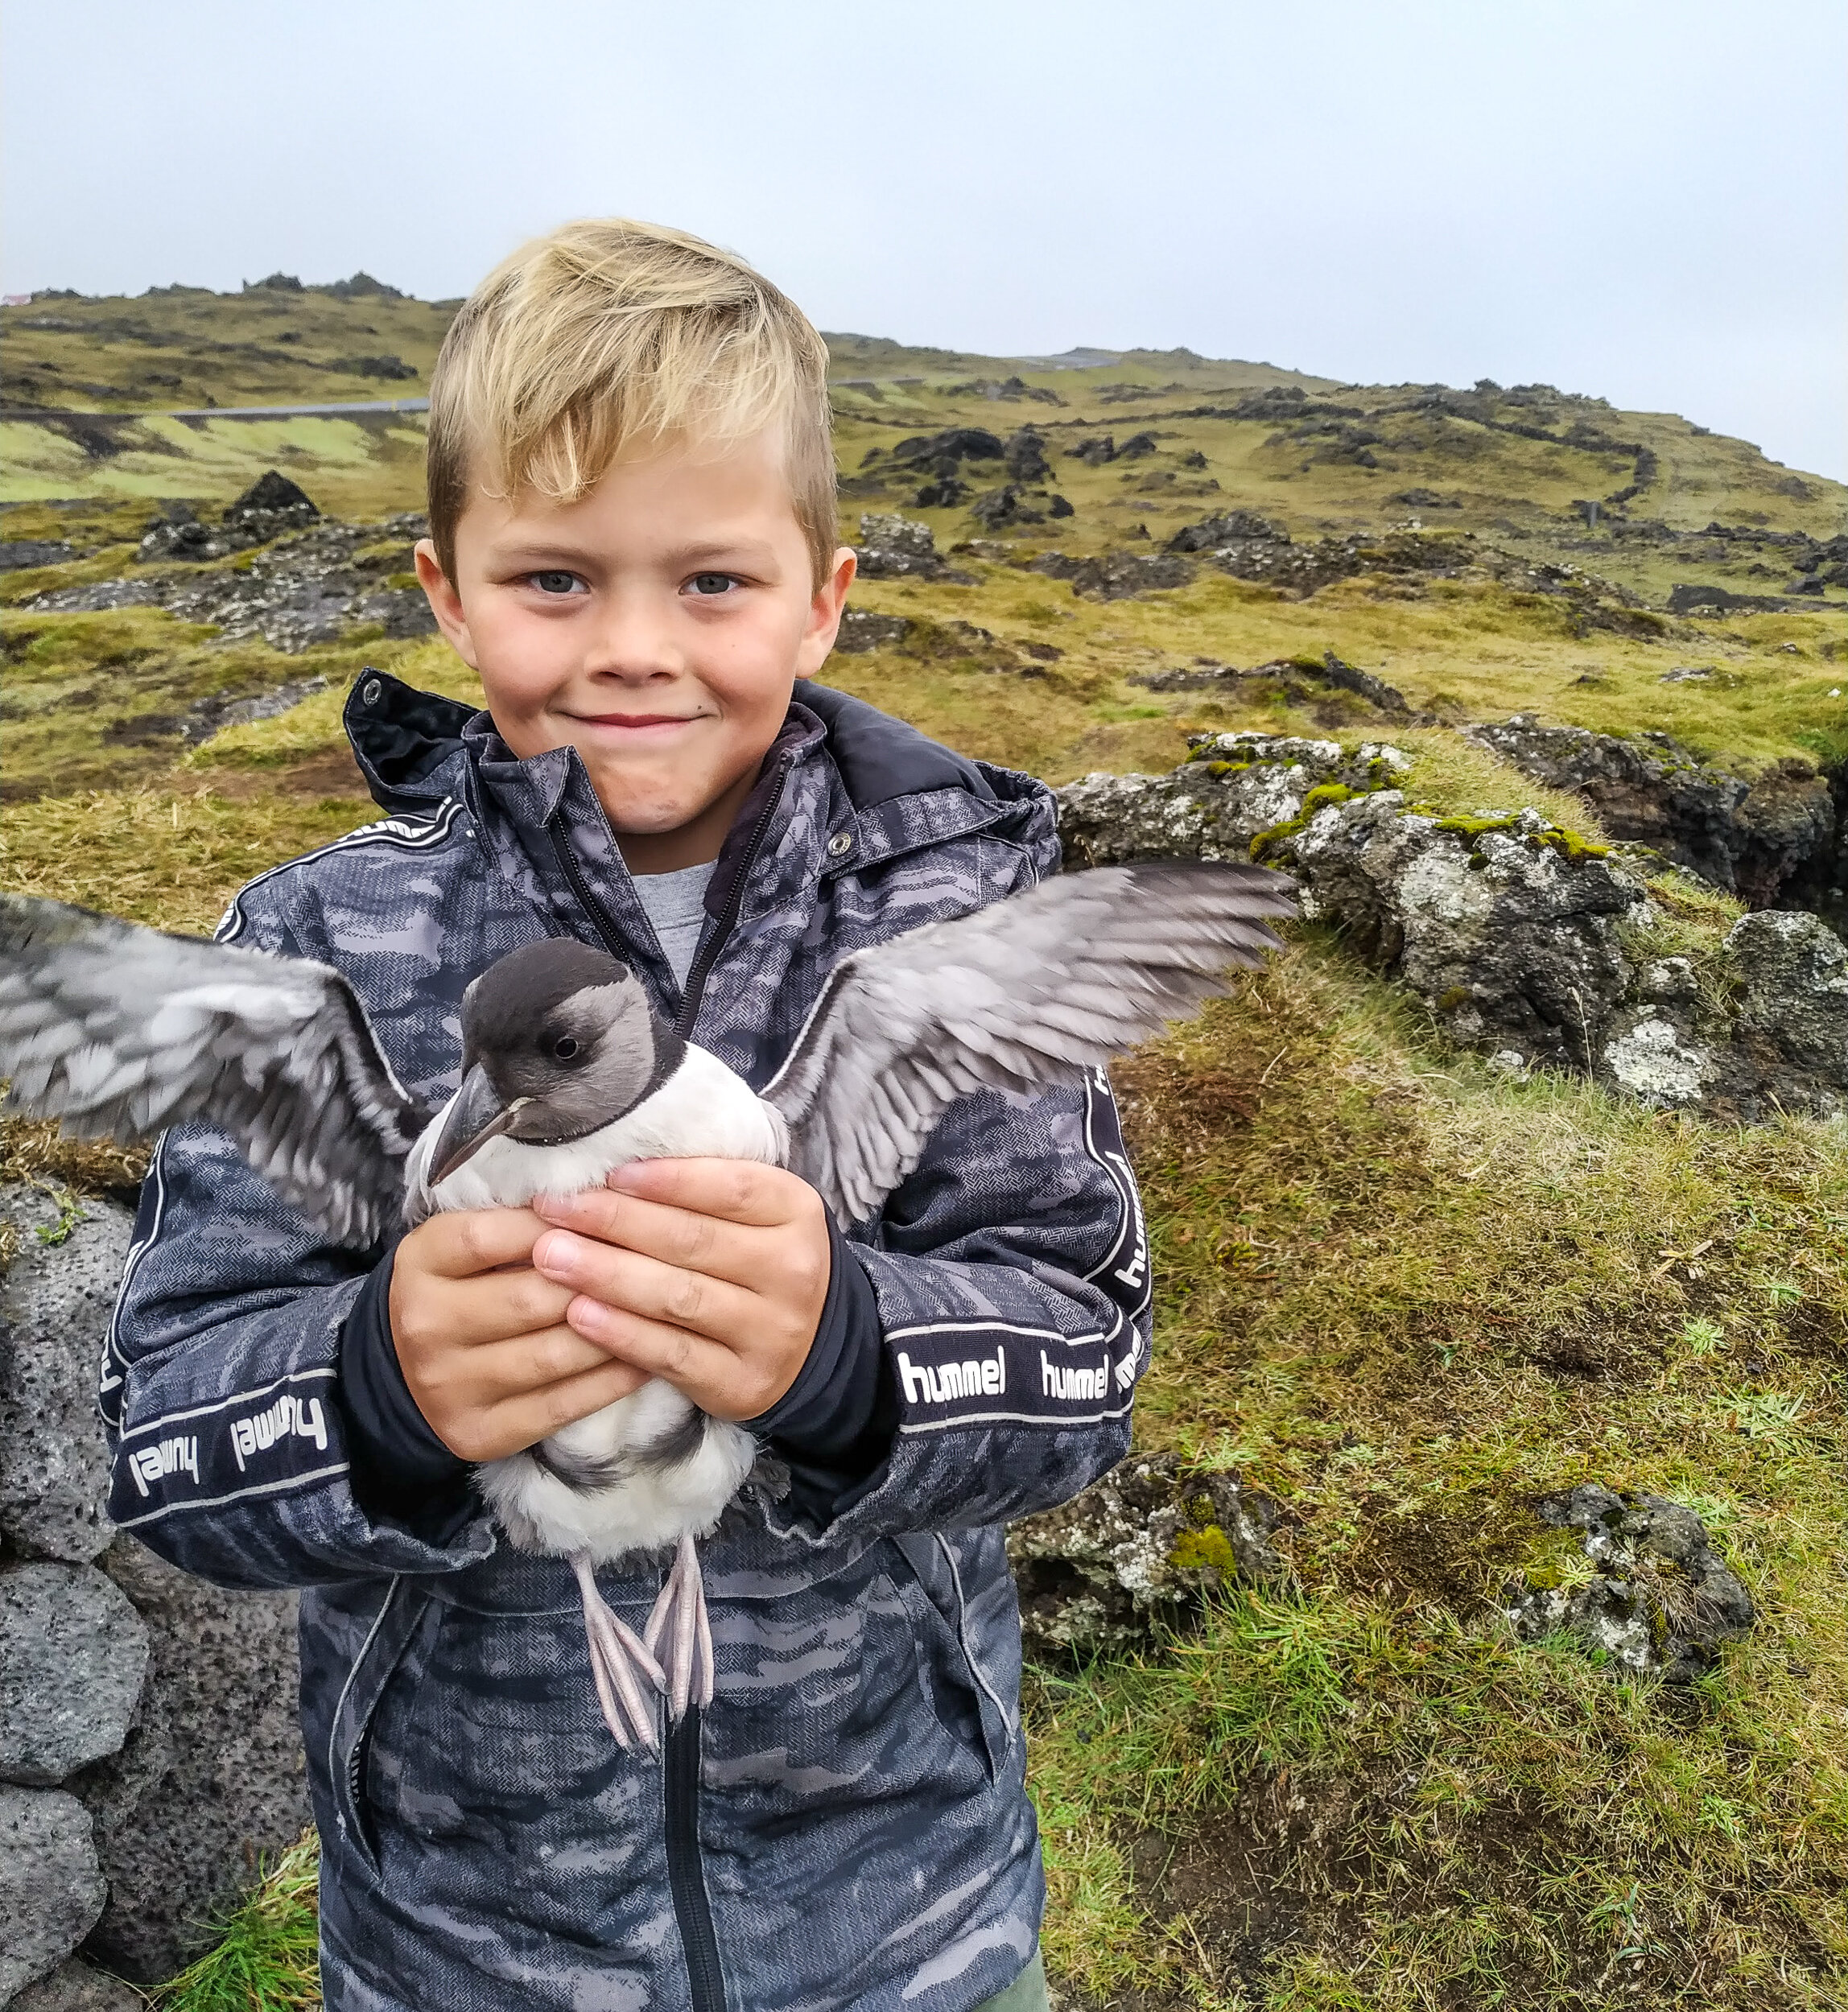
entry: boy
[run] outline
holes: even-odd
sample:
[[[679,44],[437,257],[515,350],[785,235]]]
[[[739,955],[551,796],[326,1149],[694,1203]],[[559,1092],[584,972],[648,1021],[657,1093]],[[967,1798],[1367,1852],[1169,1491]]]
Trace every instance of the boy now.
[[[1043,1888],[1019,1730],[1019,1627],[1000,1524],[1068,1497],[1121,1457],[1147,1336],[1147,1263],[1107,1083],[955,1104],[877,1222],[839,1226],[795,1175],[731,1161],[655,1161],[571,1201],[435,1218],[363,1264],[317,1242],[219,1136],[192,1126],[166,1137],[149,1177],[103,1381],[117,1519],[175,1562],[227,1585],[302,1587],[302,1713],[322,1857],[322,1980],[330,2012],[617,2011],[1043,2006],[1036,1945]],[[457,1004],[468,982],[511,947],[551,934],[605,946],[638,974],[665,1016],[757,1085],[774,1072],[829,971],[850,950],[1002,897],[1057,868],[1051,800],[1037,782],[957,757],[872,708],[807,682],[830,650],[855,562],[837,547],[823,344],[791,303],[739,261],[681,234],[619,221],[572,225],[518,252],[485,282],[452,328],[431,384],[429,538],[417,566],[440,625],[485,688],[482,713],[366,674],[348,703],[349,732],[386,820],[259,877],[233,904],[222,937],[336,964],[356,987],[400,1079],[434,1105],[458,1079]],[[757,1433],[767,1457],[702,1552],[718,1659],[716,1701],[672,1730],[661,1759],[619,1750],[598,1715],[570,1569],[507,1546],[465,1476],[657,1376]],[[655,1564],[603,1572],[604,1596],[638,1627],[662,1577]],[[197,1453],[153,1481],[125,1455],[180,1431]],[[1099,1378],[1046,1374],[1076,1349]]]

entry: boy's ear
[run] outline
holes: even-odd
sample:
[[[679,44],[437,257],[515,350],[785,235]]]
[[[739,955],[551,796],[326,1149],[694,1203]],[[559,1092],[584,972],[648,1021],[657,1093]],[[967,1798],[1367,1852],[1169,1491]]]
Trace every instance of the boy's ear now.
[[[834,647],[848,590],[857,571],[857,556],[852,547],[843,546],[835,552],[831,571],[811,600],[809,619],[798,652],[797,675],[811,678],[820,669]]]
[[[432,540],[425,538],[416,544],[414,551],[415,570],[439,628],[455,650],[472,669],[480,670],[460,598],[443,570]]]

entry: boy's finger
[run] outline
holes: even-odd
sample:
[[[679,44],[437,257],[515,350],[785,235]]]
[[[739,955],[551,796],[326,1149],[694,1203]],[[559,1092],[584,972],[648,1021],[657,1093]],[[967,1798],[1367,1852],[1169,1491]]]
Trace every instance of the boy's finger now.
[[[733,1420],[754,1418],[765,1411],[783,1395],[800,1366],[800,1352],[790,1363],[761,1362],[674,1325],[653,1321],[584,1297],[573,1301],[568,1317],[573,1327],[622,1361],[673,1384],[702,1408],[718,1416]]]
[[[611,1355],[561,1320],[557,1325],[512,1338],[483,1344],[468,1352],[464,1374],[473,1401],[486,1409],[534,1394],[610,1364]]]
[[[559,1228],[678,1267],[748,1287],[761,1282],[766,1255],[763,1229],[600,1187],[569,1198],[547,1198],[539,1206],[545,1220]]]
[[[477,1462],[501,1458],[529,1447],[559,1429],[630,1395],[650,1378],[625,1364],[606,1360],[603,1367],[495,1406],[487,1412],[471,1443],[483,1449],[464,1455]]]
[[[574,1289],[547,1280],[528,1266],[497,1275],[452,1280],[439,1275],[435,1288],[422,1301],[418,1316],[402,1329],[394,1317],[394,1333],[424,1349],[491,1346],[560,1323]]]
[[[423,1269],[435,1275],[459,1280],[527,1260],[534,1242],[545,1226],[530,1210],[507,1208],[456,1212],[436,1215],[421,1225],[405,1242],[416,1241],[416,1256]]]
[[[727,1341],[762,1320],[758,1294],[723,1278],[671,1265],[625,1247],[555,1230],[534,1245],[535,1262],[543,1279],[606,1305],[650,1319],[672,1322],[713,1340]]]
[[[736,1159],[707,1157],[639,1161],[617,1170],[608,1177],[608,1185],[615,1191],[744,1224],[769,1227],[790,1221],[801,1205],[806,1183],[784,1169]]]

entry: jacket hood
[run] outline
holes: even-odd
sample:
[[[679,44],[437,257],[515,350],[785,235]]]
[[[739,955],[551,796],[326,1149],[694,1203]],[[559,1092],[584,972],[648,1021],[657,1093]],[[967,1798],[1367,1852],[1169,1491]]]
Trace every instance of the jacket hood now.
[[[802,679],[794,685],[792,702],[819,720],[843,784],[856,811],[864,811],[900,797],[955,789],[990,803],[1023,801],[1042,787],[1026,777],[961,756],[871,705],[825,686]],[[465,730],[489,715],[465,703],[418,690],[384,672],[368,670],[357,680],[344,707],[343,721],[357,761],[375,802],[392,814],[426,813],[456,790],[454,764],[466,758]]]

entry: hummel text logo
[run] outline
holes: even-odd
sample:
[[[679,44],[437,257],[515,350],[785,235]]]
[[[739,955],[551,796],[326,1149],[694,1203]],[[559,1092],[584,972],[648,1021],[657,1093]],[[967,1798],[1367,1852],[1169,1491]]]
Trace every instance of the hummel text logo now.
[[[904,1352],[898,1353],[897,1362],[907,1404],[940,1403],[974,1396],[1004,1394],[1006,1388],[1004,1350],[998,1348],[994,1357],[945,1364],[934,1367],[913,1364]]]
[[[1103,1356],[1097,1367],[1076,1367],[1053,1364],[1042,1349],[1042,1395],[1059,1399],[1099,1399],[1108,1395],[1111,1371],[1108,1352]]]
[[[145,1499],[150,1493],[150,1484],[180,1470],[188,1474],[196,1486],[199,1481],[198,1444],[196,1436],[170,1438],[155,1445],[140,1449],[130,1456],[128,1466],[140,1494]]]
[[[278,1440],[291,1435],[311,1439],[320,1451],[327,1450],[328,1433],[321,1403],[318,1397],[305,1400],[286,1393],[261,1413],[232,1420],[229,1428],[233,1450],[240,1471],[244,1471],[247,1457],[270,1448]]]

